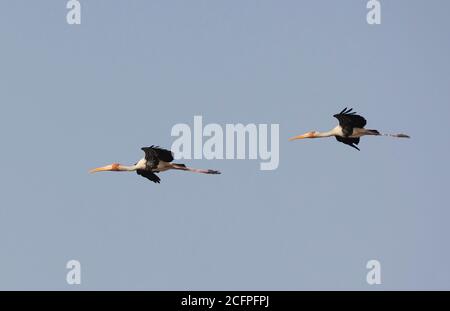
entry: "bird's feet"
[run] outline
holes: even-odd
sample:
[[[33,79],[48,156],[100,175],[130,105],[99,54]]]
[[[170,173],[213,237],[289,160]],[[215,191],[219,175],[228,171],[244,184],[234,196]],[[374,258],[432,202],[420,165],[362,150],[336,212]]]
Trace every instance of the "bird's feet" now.
[[[210,174],[221,174],[221,172],[216,170],[207,170],[207,172],[205,173]]]

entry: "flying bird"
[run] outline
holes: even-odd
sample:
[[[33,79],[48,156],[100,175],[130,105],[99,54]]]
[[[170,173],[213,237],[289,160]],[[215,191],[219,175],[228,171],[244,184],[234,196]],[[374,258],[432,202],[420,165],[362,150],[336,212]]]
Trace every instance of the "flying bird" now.
[[[368,135],[377,136],[389,136],[399,138],[411,138],[405,134],[381,134],[378,130],[368,129],[364,128],[367,122],[365,118],[357,114],[351,109],[346,108],[339,113],[333,116],[338,119],[339,125],[327,132],[320,132],[314,131],[308,132],[302,135],[296,136],[289,139],[291,141],[299,139],[312,138],[335,137],[340,142],[350,146],[358,150],[361,150],[355,145],[358,145],[360,141],[360,137]]]
[[[130,172],[135,171],[139,175],[148,179],[156,183],[160,183],[160,178],[155,174],[172,169],[175,170],[179,170],[205,174],[222,174],[216,170],[190,168],[183,164],[171,163],[174,159],[171,151],[154,146],[140,148],[145,152],[145,157],[140,160],[135,164],[131,166],[128,166],[116,163],[94,169],[89,172],[92,173],[106,171],[121,171]]]

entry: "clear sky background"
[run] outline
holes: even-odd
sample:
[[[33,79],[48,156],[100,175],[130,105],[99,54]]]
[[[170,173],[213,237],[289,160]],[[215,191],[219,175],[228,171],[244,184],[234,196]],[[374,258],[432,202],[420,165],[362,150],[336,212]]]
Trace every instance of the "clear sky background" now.
[[[408,0],[382,1],[382,25],[372,27],[366,23],[366,1],[293,1],[167,1],[83,0],[81,26],[71,26],[66,23],[66,1],[0,1],[0,161],[0,289],[101,289],[188,290],[421,289],[450,289],[449,211],[450,105],[450,2],[446,0]],[[202,115],[205,123],[280,123],[280,165],[277,171],[259,171],[259,161],[242,160],[186,161],[193,166],[220,169],[224,174],[215,177],[173,171],[161,174],[162,182],[159,186],[133,173],[89,175],[88,169],[113,162],[132,164],[142,157],[141,147],[156,144],[167,148],[172,145],[171,128],[176,123],[192,124],[194,115]],[[286,138],[312,130],[329,130],[338,122],[331,116],[348,105],[368,118],[368,127],[387,132],[405,132],[412,136],[411,141],[372,136],[361,140],[361,153],[331,139],[290,142]],[[366,262],[372,258],[382,262],[382,286],[369,286],[366,282]],[[77,258],[82,264],[82,285],[66,285],[66,261]]]

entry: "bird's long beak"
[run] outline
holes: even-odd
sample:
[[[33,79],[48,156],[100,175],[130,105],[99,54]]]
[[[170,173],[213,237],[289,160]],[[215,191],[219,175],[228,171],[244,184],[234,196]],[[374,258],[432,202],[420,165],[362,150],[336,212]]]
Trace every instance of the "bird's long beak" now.
[[[305,133],[307,134],[300,135],[290,138],[289,137],[289,141],[292,141],[302,139],[309,138],[311,137],[310,133]]]
[[[117,171],[119,165],[117,164],[113,164],[109,165],[93,169],[89,171],[89,173],[93,173],[105,171]]]

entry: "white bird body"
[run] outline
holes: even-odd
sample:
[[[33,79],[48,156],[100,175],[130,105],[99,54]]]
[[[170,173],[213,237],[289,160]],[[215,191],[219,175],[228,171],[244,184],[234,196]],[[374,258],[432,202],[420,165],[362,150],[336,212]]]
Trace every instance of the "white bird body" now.
[[[145,169],[147,164],[147,160],[144,158],[141,159],[137,162],[135,166],[136,166],[136,169]]]
[[[330,137],[334,136],[345,137],[342,127],[339,125],[327,132],[323,132],[319,133],[320,132],[315,132],[316,137]],[[374,135],[371,132],[366,129],[362,128],[353,128],[353,131],[351,135],[346,137],[353,138],[358,138],[367,135]]]
[[[163,172],[174,168],[174,164],[167,162],[163,161],[159,161],[159,162],[156,168],[156,169],[151,170],[154,172]]]
[[[352,135],[348,136],[351,138],[358,138],[367,135],[374,135],[369,133],[366,129],[360,128],[353,128],[353,132]],[[342,127],[341,129],[341,137],[345,137],[344,136],[342,132]]]

